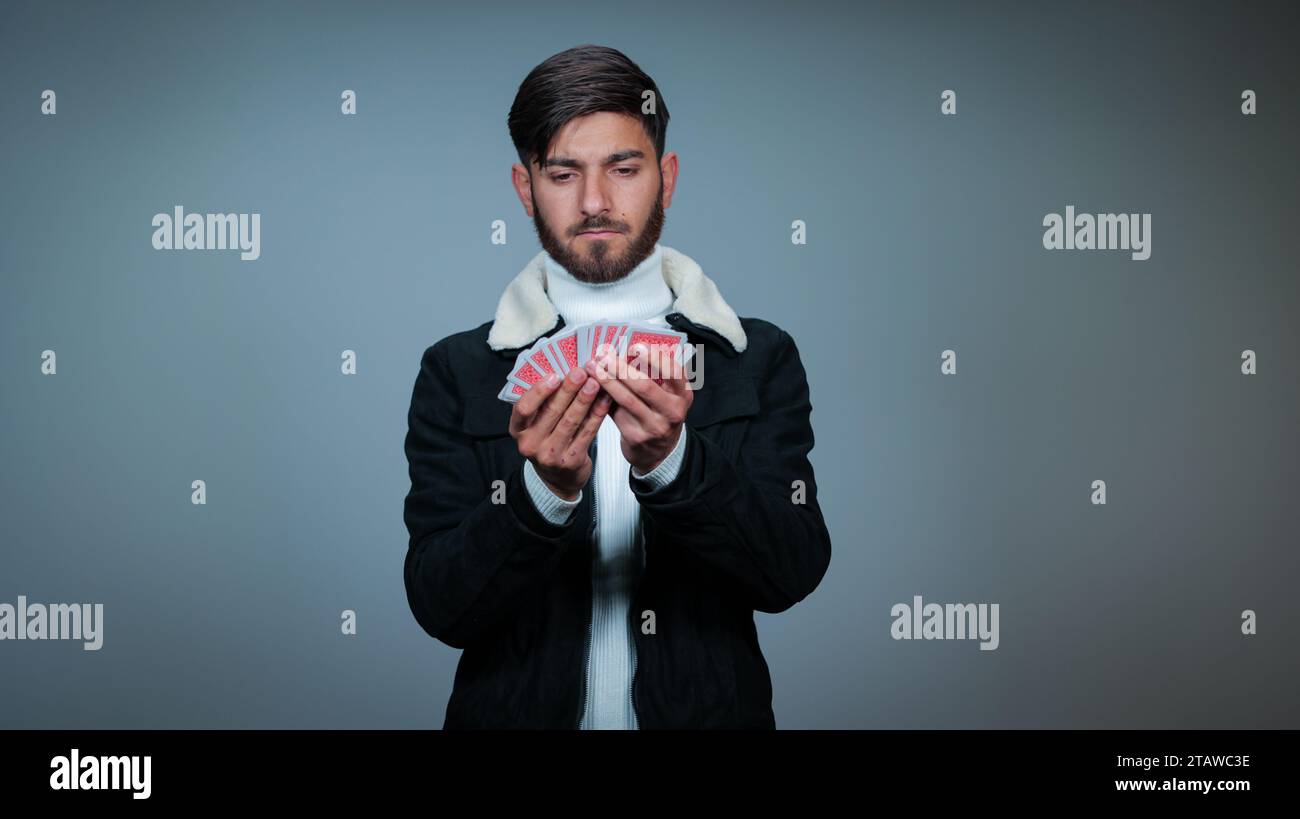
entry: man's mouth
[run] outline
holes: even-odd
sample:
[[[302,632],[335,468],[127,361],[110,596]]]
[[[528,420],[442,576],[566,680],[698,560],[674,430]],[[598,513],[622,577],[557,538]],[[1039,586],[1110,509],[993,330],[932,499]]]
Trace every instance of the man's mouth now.
[[[616,235],[618,231],[608,230],[594,230],[592,231],[584,231],[579,235],[585,235],[598,237],[602,237]]]

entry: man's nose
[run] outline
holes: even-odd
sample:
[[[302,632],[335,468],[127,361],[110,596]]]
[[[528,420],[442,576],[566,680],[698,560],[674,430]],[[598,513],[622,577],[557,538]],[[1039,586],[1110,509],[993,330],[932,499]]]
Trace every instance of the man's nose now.
[[[585,215],[594,216],[609,210],[609,199],[608,192],[606,187],[607,183],[602,174],[597,173],[584,178],[583,199],[582,207]]]

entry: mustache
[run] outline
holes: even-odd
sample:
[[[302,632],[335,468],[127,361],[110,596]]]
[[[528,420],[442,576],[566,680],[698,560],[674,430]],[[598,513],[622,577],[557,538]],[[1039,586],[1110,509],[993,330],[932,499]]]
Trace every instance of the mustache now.
[[[600,223],[580,226],[574,229],[573,233],[575,236],[585,232],[601,230],[605,230],[621,232],[626,232],[626,226],[618,223]]]

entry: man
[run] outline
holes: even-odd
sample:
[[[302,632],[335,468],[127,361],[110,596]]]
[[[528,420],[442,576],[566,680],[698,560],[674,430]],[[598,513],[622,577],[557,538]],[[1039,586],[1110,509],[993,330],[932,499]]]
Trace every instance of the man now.
[[[507,122],[521,162],[511,168],[514,187],[544,247],[500,296],[494,321],[448,336],[426,350],[414,386],[405,445],[411,481],[404,517],[410,535],[404,579],[411,611],[427,633],[462,652],[443,726],[451,728],[775,728],[769,671],[757,641],[753,612],[781,613],[814,591],[828,567],[831,549],[808,456],[814,442],[806,374],[792,338],[770,321],[737,317],[693,259],[658,242],[678,173],[677,155],[664,152],[668,111],[655,83],[618,50],[584,45],[555,55],[534,68],[519,88]],[[576,369],[558,383],[537,383],[513,406],[496,397],[520,350],[562,328],[601,318],[644,321],[684,332],[702,364],[691,384],[681,364],[639,349]],[[646,91],[653,91],[654,113],[642,114]]]

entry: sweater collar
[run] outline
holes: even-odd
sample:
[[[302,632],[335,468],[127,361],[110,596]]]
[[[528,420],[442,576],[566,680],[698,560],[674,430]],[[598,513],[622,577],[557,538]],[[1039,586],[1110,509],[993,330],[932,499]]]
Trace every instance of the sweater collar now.
[[[546,287],[547,296],[568,324],[580,324],[604,318],[613,321],[647,321],[652,322],[670,312],[674,297],[662,275],[662,247],[657,243],[649,255],[631,271],[616,281],[595,284],[578,280],[548,253],[545,257]]]
[[[547,254],[541,250],[516,276],[501,295],[487,340],[489,347],[497,351],[526,347],[539,337],[553,331],[562,323],[560,314],[547,293]],[[662,255],[660,271],[674,297],[668,322],[673,323],[673,313],[680,314],[690,323],[728,342],[736,354],[743,352],[748,344],[740,319],[722,297],[714,282],[703,273],[699,265],[688,256],[666,245],[659,245]]]

